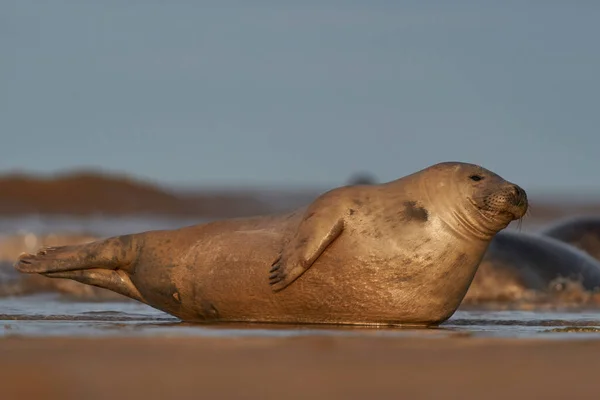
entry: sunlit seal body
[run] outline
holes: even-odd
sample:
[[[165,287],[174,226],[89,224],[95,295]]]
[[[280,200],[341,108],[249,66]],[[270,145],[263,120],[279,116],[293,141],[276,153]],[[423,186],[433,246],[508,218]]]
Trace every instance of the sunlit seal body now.
[[[600,263],[588,254],[570,245],[552,238],[536,234],[510,231],[506,230],[497,234],[492,241],[485,254],[483,260],[495,270],[501,270],[510,274],[524,288],[542,291],[550,290],[552,282],[560,282],[564,279],[579,282],[585,290],[594,290],[600,287]]]
[[[541,234],[564,242],[572,245],[588,253],[593,257],[600,261],[600,216],[588,215],[590,216],[578,216],[561,219],[539,230]]]
[[[492,237],[512,221],[523,216],[527,208],[527,197],[522,189],[480,166],[450,161],[435,165],[397,180],[377,185],[339,187],[323,194],[309,205],[288,214],[218,221],[174,230],[153,231],[116,237],[83,245],[43,249],[35,255],[23,254],[14,266],[21,272],[45,274],[50,277],[67,278],[113,290],[188,321],[231,321],[291,323],[362,324],[437,324],[452,316],[463,298]]]

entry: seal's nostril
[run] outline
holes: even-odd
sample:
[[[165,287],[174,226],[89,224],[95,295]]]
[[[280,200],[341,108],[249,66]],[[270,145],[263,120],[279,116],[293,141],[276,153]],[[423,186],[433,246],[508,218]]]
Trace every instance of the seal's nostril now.
[[[526,194],[524,190],[518,186],[516,185],[514,185],[512,189],[513,189],[514,199],[515,202],[520,204],[521,203],[526,200]]]

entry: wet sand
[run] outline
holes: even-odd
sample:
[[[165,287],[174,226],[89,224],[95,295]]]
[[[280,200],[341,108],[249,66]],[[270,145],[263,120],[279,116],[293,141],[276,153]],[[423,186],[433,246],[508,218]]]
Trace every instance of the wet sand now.
[[[599,398],[600,341],[519,340],[457,337],[451,338],[363,338],[341,337],[247,338],[161,338],[8,338],[0,341],[0,371],[3,399],[106,399],[111,398],[156,399],[174,398],[217,399],[225,398],[246,399],[339,399],[399,398],[464,399],[528,399]]]

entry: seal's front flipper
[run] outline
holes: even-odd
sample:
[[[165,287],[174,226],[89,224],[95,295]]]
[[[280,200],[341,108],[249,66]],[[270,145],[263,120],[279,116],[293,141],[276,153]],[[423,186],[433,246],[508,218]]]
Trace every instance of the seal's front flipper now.
[[[330,203],[323,201],[317,201],[307,210],[295,236],[285,247],[279,256],[273,263],[270,271],[269,282],[273,291],[279,291],[285,288],[312,266],[312,265],[328,246],[342,233],[344,225],[343,215],[339,211],[338,207],[327,206],[322,203]]]
[[[133,239],[131,235],[126,235],[93,242],[85,244],[43,248],[35,254],[29,254],[25,253],[20,256],[14,265],[17,270],[24,273],[39,273],[44,274],[54,272],[61,272],[97,268],[112,269],[128,264],[126,258],[130,257]]]

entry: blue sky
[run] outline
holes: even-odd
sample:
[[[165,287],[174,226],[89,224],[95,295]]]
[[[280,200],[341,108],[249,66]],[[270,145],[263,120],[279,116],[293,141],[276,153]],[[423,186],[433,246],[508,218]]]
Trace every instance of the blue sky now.
[[[301,1],[51,1],[3,0],[0,7],[0,172],[22,170],[49,173],[80,167],[105,169],[169,183],[208,185],[338,185],[355,172],[367,170],[381,180],[391,180],[440,161],[455,160],[478,163],[531,190],[569,191],[573,189],[600,192],[600,46],[600,2],[584,1]]]

